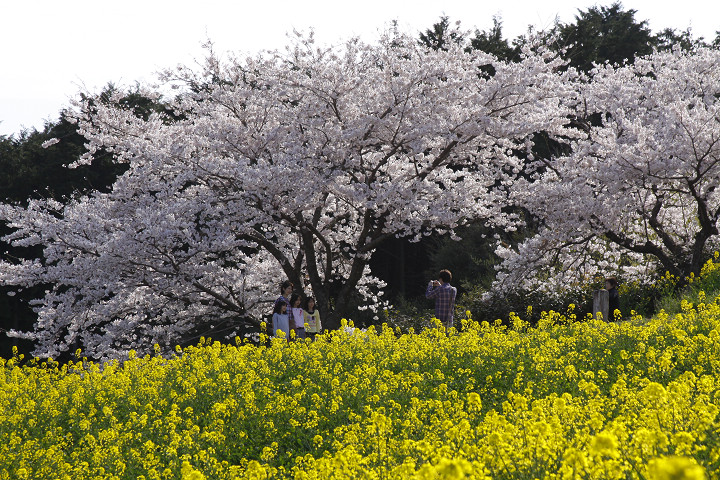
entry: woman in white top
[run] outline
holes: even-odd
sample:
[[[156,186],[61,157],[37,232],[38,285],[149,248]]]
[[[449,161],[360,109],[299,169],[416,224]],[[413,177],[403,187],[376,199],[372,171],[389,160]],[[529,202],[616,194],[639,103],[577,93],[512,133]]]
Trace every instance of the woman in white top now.
[[[305,338],[305,331],[303,310],[301,307],[301,297],[297,294],[292,294],[290,301],[292,309],[291,314],[292,325],[291,326],[295,331],[296,338],[303,339]]]

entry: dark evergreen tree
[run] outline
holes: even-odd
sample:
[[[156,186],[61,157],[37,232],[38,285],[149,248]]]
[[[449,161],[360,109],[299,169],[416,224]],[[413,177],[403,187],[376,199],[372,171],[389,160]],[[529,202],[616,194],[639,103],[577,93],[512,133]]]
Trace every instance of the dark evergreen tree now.
[[[457,30],[452,28],[450,24],[449,17],[443,16],[440,21],[434,24],[431,28],[420,34],[420,43],[429,47],[435,50],[447,50],[449,45],[452,43],[460,44],[464,41],[464,37]]]
[[[679,47],[684,50],[692,50],[699,47],[708,46],[703,37],[696,38],[693,36],[690,27],[683,31],[679,31],[671,28],[667,28],[655,35],[653,45],[659,50],[670,50],[674,48]]]
[[[512,46],[507,39],[503,37],[502,28],[502,21],[500,17],[494,15],[493,20],[493,27],[489,30],[476,30],[474,37],[470,39],[470,48],[486,52],[494,55],[501,60],[518,61],[520,54],[520,49],[517,43]]]
[[[595,63],[609,62],[615,64],[621,64],[625,62],[632,62],[636,56],[646,55],[652,52],[653,37],[646,20],[638,22],[635,18],[636,10],[624,10],[621,2],[617,2],[608,7],[592,7],[585,11],[580,10],[573,23],[556,25],[555,30],[558,35],[556,47],[568,49],[566,55],[571,65],[583,71],[590,71]]]

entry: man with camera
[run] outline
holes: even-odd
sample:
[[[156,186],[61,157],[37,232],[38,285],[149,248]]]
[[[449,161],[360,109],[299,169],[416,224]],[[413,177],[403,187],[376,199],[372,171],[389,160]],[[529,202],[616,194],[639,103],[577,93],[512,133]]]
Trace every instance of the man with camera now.
[[[438,279],[430,281],[426,290],[426,298],[435,298],[435,316],[440,320],[447,330],[453,326],[454,309],[454,305],[457,292],[456,288],[450,285],[452,275],[449,270],[445,269],[439,272]]]

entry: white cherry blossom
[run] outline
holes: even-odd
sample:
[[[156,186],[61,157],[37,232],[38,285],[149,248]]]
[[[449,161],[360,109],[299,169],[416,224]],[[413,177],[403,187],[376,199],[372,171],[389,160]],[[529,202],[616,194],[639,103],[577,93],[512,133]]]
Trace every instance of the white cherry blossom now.
[[[203,321],[259,323],[263,303],[277,295],[277,284],[286,278],[316,298],[326,326],[336,326],[355,295],[376,296],[383,285],[374,280],[367,266],[372,253],[384,239],[395,236],[418,238],[435,230],[450,232],[469,221],[479,219],[510,228],[517,219],[504,210],[509,185],[523,166],[523,155],[537,131],[556,136],[569,135],[566,120],[574,94],[571,73],[557,73],[563,61],[542,48],[527,49],[522,60],[512,64],[456,44],[445,51],[428,50],[411,37],[389,31],[375,45],[353,40],[339,47],[323,47],[302,36],[284,52],[266,52],[250,58],[219,59],[211,54],[199,72],[185,67],[166,72],[161,80],[176,87],[177,96],[170,105],[176,119],[156,113],[144,120],[116,103],[95,102],[78,105],[77,125],[88,140],[89,153],[76,163],[89,162],[98,151],[108,151],[130,166],[108,193],[89,195],[66,206],[40,201],[25,209],[3,205],[0,216],[18,230],[8,238],[17,244],[43,244],[43,262],[0,263],[0,273],[6,283],[54,285],[37,304],[39,319],[31,337],[38,339],[38,353],[52,354],[81,346],[91,355],[115,356],[130,348],[147,351],[154,342],[170,347]]]
[[[720,214],[720,53],[717,49],[700,49],[690,52],[656,53],[625,66],[600,65],[584,83],[579,83],[580,95],[576,116],[584,128],[584,135],[571,143],[571,153],[545,161],[536,161],[536,173],[533,178],[514,182],[513,201],[541,221],[541,231],[516,249],[502,248],[498,251],[504,260],[496,287],[511,288],[521,285],[527,288],[543,288],[548,291],[587,280],[597,275],[618,274],[630,279],[646,278],[655,271],[668,272],[681,278],[699,272],[703,261],[718,245],[718,222]]]

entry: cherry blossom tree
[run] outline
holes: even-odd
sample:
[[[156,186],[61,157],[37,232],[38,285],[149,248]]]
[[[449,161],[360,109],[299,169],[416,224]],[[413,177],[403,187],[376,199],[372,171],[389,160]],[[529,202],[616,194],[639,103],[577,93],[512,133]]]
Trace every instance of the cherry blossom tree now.
[[[585,281],[596,275],[612,273],[631,278],[641,278],[660,269],[682,278],[699,271],[704,260],[718,244],[718,222],[720,215],[720,74],[720,51],[704,48],[691,52],[675,51],[655,54],[636,60],[633,65],[597,67],[581,88],[577,112],[578,124],[584,124],[584,135],[571,144],[571,153],[548,160],[536,159],[533,178],[517,181],[512,198],[541,222],[540,232],[515,249],[501,246],[498,253],[505,259],[497,286],[545,287],[548,291]]]
[[[9,239],[19,244],[45,245],[44,261],[2,262],[0,270],[4,283],[53,285],[37,304],[39,319],[33,337],[39,340],[38,352],[64,351],[79,343],[93,354],[114,356],[131,347],[147,350],[152,343],[171,345],[201,319],[258,323],[264,302],[277,294],[277,284],[287,277],[305,292],[315,295],[326,326],[335,327],[359,293],[371,303],[381,287],[367,267],[371,254],[380,243],[391,236],[418,238],[433,231],[450,232],[471,220],[481,219],[510,229],[517,218],[503,210],[509,184],[523,168],[523,157],[532,147],[533,134],[566,135],[567,99],[574,99],[570,72],[557,73],[563,61],[542,47],[526,48],[520,61],[510,63],[456,44],[436,51],[420,45],[414,38],[390,31],[374,45],[352,40],[340,47],[320,47],[310,37],[300,37],[283,52],[265,52],[254,57],[221,60],[211,52],[200,71],[182,67],[164,73],[160,80],[176,89],[171,118],[159,111],[143,119],[114,102],[79,104],[77,124],[88,141],[89,153],[77,162],[90,162],[97,151],[109,152],[130,167],[108,193],[85,196],[65,206],[50,202],[33,202],[28,209],[3,205],[0,217],[16,229]],[[144,95],[158,95],[152,88]]]
[[[33,201],[27,209],[3,206],[3,217],[17,219],[10,222],[18,229],[12,238],[17,245],[45,244],[43,262],[29,260],[13,265],[3,265],[2,281],[23,287],[40,283],[49,285],[45,297],[37,302],[38,319],[33,333],[28,336],[37,341],[44,355],[56,356],[81,347],[86,355],[115,357],[126,353],[131,348],[150,352],[156,343],[168,347],[182,342],[190,336],[225,326],[222,330],[228,334],[238,331],[238,322],[256,323],[266,305],[261,301],[270,300],[263,289],[265,277],[278,277],[280,268],[266,252],[258,251],[221,224],[205,206],[203,195],[185,192],[161,204],[141,196],[119,198],[115,195],[97,195],[64,206],[54,201]],[[172,196],[170,184],[153,194]]]

